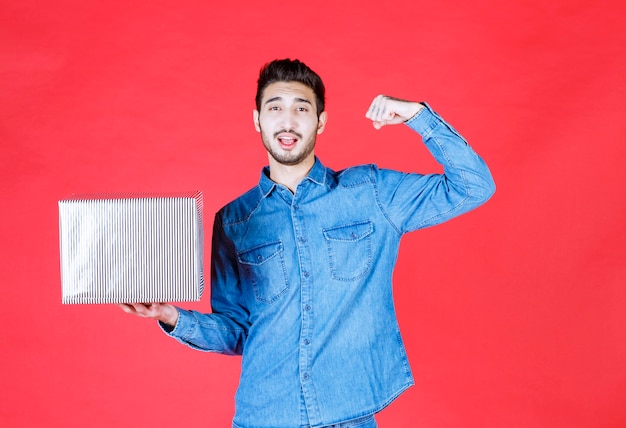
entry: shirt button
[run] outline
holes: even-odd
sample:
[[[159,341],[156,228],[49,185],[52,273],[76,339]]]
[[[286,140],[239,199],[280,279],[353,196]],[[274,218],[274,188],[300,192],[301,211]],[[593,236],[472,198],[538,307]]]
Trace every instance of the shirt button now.
[[[307,304],[308,305],[305,305],[304,309],[306,310],[304,311],[309,311],[311,310],[311,306]]]
[[[300,207],[296,204],[297,205],[293,205],[293,209],[296,210],[300,209],[298,208]]]
[[[303,273],[304,277],[309,277],[309,275],[310,275],[308,271],[306,271]]]
[[[303,379],[306,380],[310,379],[309,378],[309,374],[308,373],[304,373],[303,375]]]
[[[305,237],[301,237],[300,236],[299,241],[302,243],[306,242],[306,238]]]
[[[264,258],[260,255],[259,256],[258,254],[257,259],[260,263],[263,259]]]
[[[304,342],[305,345],[309,345],[310,344],[310,340],[309,339],[305,339]]]

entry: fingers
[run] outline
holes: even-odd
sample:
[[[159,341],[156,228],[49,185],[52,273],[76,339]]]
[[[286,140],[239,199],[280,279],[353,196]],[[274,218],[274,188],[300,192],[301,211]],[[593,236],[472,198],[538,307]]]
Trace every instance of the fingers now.
[[[123,303],[116,305],[119,307],[126,313],[135,315],[144,318],[157,318],[160,314],[160,304],[156,303]]]
[[[164,303],[124,303],[116,305],[119,307],[126,313],[135,315],[142,318],[147,318],[157,320],[170,325],[175,326],[177,322],[179,314],[177,309],[170,304]]]
[[[383,95],[377,95],[372,102],[366,114],[367,118],[373,121],[373,124],[376,129],[379,129],[383,126],[387,125],[394,119],[395,113],[389,103],[390,98]]]
[[[115,305],[122,309],[125,313],[130,313],[128,314],[134,313],[134,309],[132,306],[132,305],[121,303],[123,304],[117,304]]]

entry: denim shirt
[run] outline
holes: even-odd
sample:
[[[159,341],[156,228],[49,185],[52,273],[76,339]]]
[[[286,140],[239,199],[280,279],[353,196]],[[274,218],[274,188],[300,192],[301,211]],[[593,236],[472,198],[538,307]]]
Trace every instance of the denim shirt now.
[[[211,314],[180,310],[177,325],[165,332],[194,349],[232,355],[242,354],[242,372],[236,396],[236,408],[233,426],[246,428],[319,427],[370,415],[382,409],[414,383],[396,318],[392,293],[392,275],[401,238],[405,233],[443,222],[479,206],[490,198],[495,189],[489,170],[483,161],[454,129],[427,106],[405,124],[420,135],[433,156],[444,168],[444,173],[424,175],[381,169],[374,165],[362,165],[337,172],[325,167],[317,158],[313,167],[294,192],[270,180],[267,168],[263,171],[258,185],[220,210],[214,220],[211,275]]]

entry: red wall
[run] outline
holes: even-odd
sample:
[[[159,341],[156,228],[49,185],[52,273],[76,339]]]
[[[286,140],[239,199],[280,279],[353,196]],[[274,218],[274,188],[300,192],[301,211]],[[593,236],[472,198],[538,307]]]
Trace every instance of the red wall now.
[[[499,189],[493,199],[481,209],[443,225],[406,236],[395,275],[397,310],[417,385],[379,415],[381,428],[432,427],[620,428],[626,426],[626,202],[624,162],[626,158],[626,37],[623,1],[393,1],[266,2],[23,0],[0,4],[0,224],[2,296],[0,315],[0,426],[139,427],[151,426],[227,427],[231,418],[240,360],[192,351],[165,337],[152,322],[128,316],[112,305],[61,305],[57,201],[74,193],[203,190],[207,236],[215,210],[254,184],[267,158],[252,122],[253,98],[258,67],[276,57],[299,57],[319,72],[327,83],[329,124],[318,142],[318,155],[333,169],[366,162],[404,170],[439,171],[422,145],[402,126],[375,131],[363,114],[377,93],[427,101],[468,138],[491,167]],[[208,311],[208,293],[201,302],[184,306]]]

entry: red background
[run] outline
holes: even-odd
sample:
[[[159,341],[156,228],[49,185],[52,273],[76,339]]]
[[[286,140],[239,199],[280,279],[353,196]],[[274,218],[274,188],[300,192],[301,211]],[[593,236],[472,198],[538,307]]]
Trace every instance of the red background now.
[[[441,226],[406,236],[394,277],[398,316],[417,384],[379,415],[380,427],[591,427],[626,427],[626,205],[624,196],[626,39],[624,2],[616,0],[490,1],[298,2],[116,1],[2,1],[0,5],[0,145],[1,203],[0,424],[4,427],[58,426],[69,427],[229,427],[241,360],[193,351],[164,336],[152,322],[126,315],[112,305],[61,305],[57,201],[74,193],[203,190],[207,238],[215,210],[255,184],[267,158],[251,120],[258,67],[275,57],[299,57],[322,75],[328,87],[329,124],[318,142],[317,154],[334,169],[367,162],[407,171],[439,171],[422,145],[402,126],[375,131],[363,114],[377,93],[428,102],[466,136],[491,167],[498,187],[495,198],[478,210]],[[208,292],[200,302],[184,306],[208,311]]]

